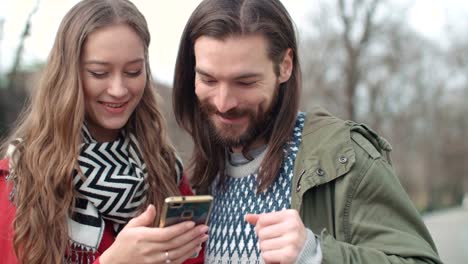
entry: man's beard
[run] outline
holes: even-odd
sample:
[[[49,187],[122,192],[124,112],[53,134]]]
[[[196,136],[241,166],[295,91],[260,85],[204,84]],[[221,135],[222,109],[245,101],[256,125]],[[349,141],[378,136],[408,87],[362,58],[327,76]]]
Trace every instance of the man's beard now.
[[[272,124],[272,120],[273,104],[266,110],[259,108],[257,113],[251,109],[234,108],[224,113],[219,112],[214,105],[213,105],[205,101],[199,103],[212,138],[216,142],[225,147],[232,148],[251,145],[250,144],[259,137],[263,137]],[[224,124],[216,125],[213,119],[214,116],[219,116],[223,118],[231,119],[235,118],[248,117],[248,125],[244,132],[240,132],[236,131],[237,125]]]

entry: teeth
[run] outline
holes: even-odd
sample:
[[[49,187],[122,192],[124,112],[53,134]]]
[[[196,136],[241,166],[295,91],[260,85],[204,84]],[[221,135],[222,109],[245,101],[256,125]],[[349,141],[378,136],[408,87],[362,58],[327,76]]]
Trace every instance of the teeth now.
[[[123,106],[125,104],[116,104],[104,103],[105,106],[113,108],[119,108]]]

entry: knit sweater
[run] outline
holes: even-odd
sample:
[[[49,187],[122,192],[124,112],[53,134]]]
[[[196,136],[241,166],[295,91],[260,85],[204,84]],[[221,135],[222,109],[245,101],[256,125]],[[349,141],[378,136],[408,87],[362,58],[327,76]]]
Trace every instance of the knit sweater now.
[[[215,181],[211,188],[211,192],[214,197],[213,209],[209,221],[210,230],[209,232],[210,238],[207,245],[205,256],[205,263],[263,263],[260,254],[258,239],[252,226],[243,219],[248,212],[258,214],[283,210],[291,208],[291,188],[295,158],[300,145],[305,114],[299,112],[291,139],[284,147],[284,156],[280,172],[273,182],[266,191],[257,194],[257,173],[267,151],[267,146],[263,146],[248,153],[254,158],[251,162],[238,153],[231,153],[226,162],[226,171],[227,177],[224,190],[217,190]],[[297,262],[319,263],[321,259],[320,247],[312,231],[307,230],[307,240]]]

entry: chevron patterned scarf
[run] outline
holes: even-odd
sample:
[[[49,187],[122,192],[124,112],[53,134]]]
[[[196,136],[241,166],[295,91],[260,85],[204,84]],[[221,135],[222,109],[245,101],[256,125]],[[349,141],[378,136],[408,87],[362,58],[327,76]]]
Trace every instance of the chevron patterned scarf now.
[[[98,248],[104,232],[105,221],[113,223],[113,229],[118,233],[129,220],[135,216],[140,206],[145,202],[148,185],[145,181],[147,170],[140,151],[137,140],[130,132],[127,136],[123,131],[116,141],[99,143],[91,135],[86,126],[83,126],[83,142],[78,160],[81,173],[75,172],[73,178],[73,182],[76,192],[75,208],[71,216],[68,220],[69,236],[72,248],[81,250],[95,252]]]

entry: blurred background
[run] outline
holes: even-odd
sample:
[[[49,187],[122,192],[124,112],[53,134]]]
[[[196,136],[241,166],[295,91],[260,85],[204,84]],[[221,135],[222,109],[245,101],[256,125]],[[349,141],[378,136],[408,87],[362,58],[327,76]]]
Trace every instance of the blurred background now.
[[[340,118],[366,123],[391,142],[393,149],[392,156],[395,168],[403,186],[422,215],[435,239],[443,260],[447,263],[468,263],[468,32],[468,0],[282,0],[296,23],[300,45],[299,55],[303,70],[302,110],[306,111],[315,105],[321,105]],[[39,77],[53,43],[60,21],[77,0],[0,0],[0,136],[5,137],[12,126]],[[158,91],[163,98],[165,112],[170,129],[170,134],[186,164],[191,154],[191,141],[173,120],[171,104],[171,85],[179,38],[190,14],[200,1],[196,0],[135,0],[134,2],[146,17],[152,34],[150,53],[151,66]]]

